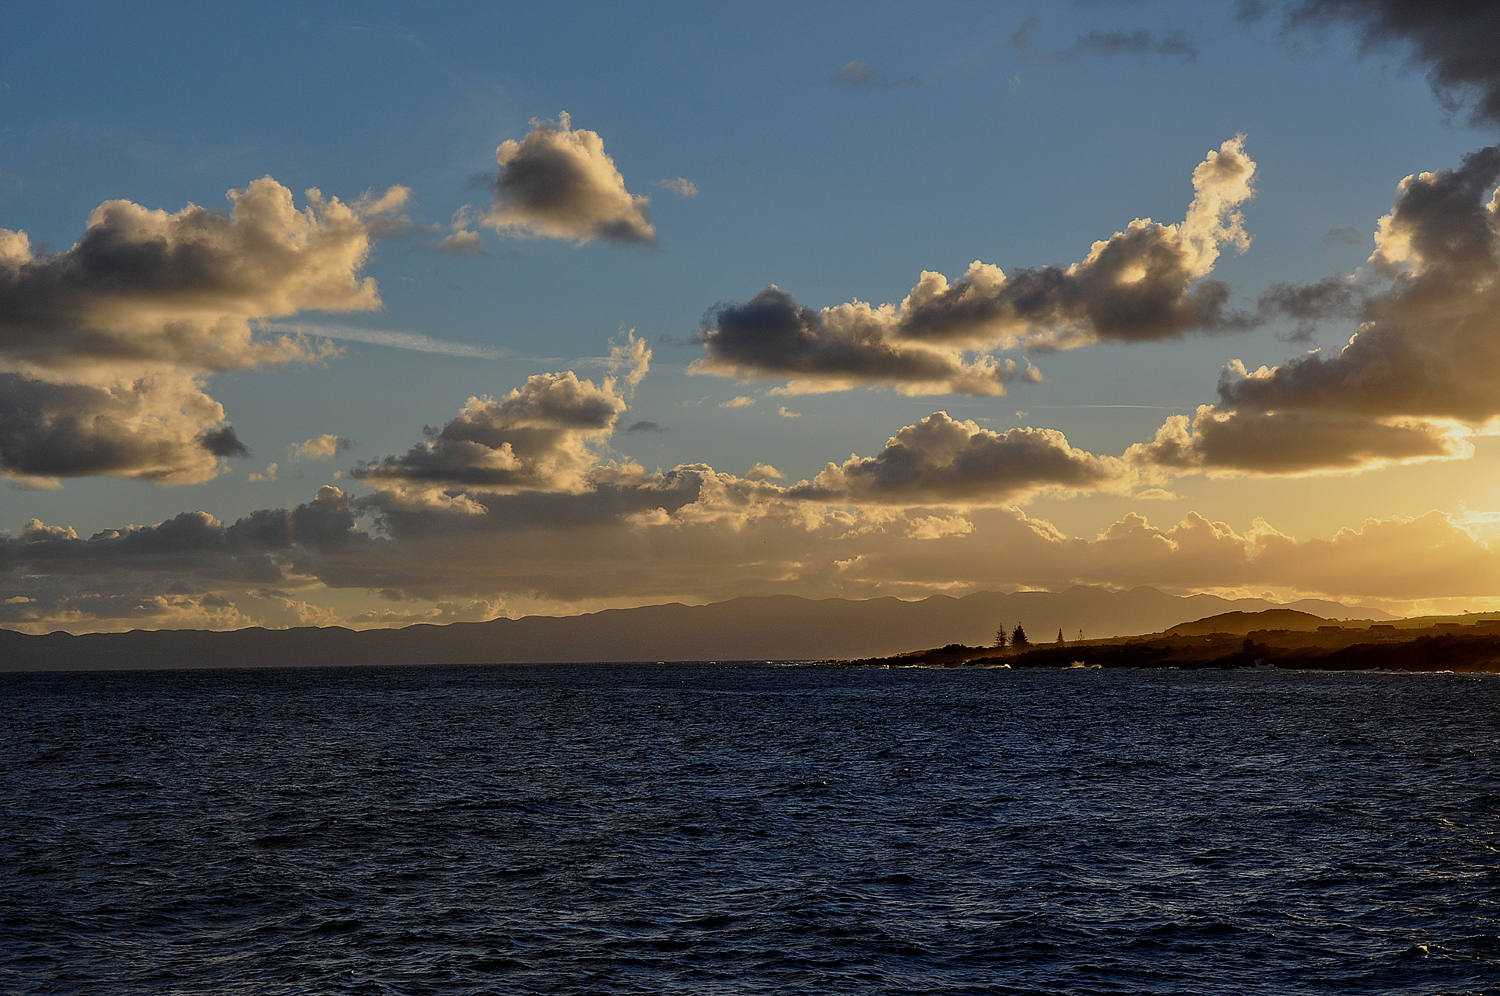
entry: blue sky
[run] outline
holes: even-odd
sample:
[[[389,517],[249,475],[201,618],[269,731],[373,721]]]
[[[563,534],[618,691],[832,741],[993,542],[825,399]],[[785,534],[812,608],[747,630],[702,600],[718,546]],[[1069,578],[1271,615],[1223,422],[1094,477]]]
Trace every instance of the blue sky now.
[[[1199,162],[1239,134],[1254,168],[1253,197],[1239,204],[1249,247],[1223,246],[1208,278],[1226,282],[1230,307],[1252,312],[1267,288],[1367,270],[1376,226],[1409,174],[1458,168],[1465,155],[1493,142],[1494,125],[1442,107],[1405,35],[1365,52],[1360,35],[1389,4],[1334,4],[1321,26],[1290,27],[1284,7],[1250,21],[1239,4],[1029,3],[704,6],[345,5],[244,7],[7,5],[0,49],[0,228],[28,234],[35,261],[75,245],[100,204],[123,199],[151,210],[228,209],[225,193],[270,176],[303,204],[308,187],[346,202],[402,185],[404,230],[374,241],[355,275],[376,280],[381,307],[350,312],[310,306],[250,319],[259,338],[287,329],[336,334],[340,355],[193,373],[251,455],[227,457],[189,483],[156,484],[127,468],[46,476],[9,457],[0,520],[18,550],[30,519],[77,533],[76,561],[97,555],[87,537],[201,510],[225,526],[261,510],[294,509],[329,484],[355,502],[355,529],[388,542],[370,575],[302,565],[255,590],[165,561],[60,575],[41,553],[12,561],[13,625],[31,629],[466,618],[767,591],[856,596],[1090,583],[1341,598],[1400,608],[1487,606],[1500,592],[1489,549],[1496,460],[1482,413],[1468,413],[1465,441],[1273,470],[1242,464],[1169,468],[1156,457],[1077,481],[1027,478],[1012,464],[989,486],[895,500],[856,490],[741,496],[733,507],[776,505],[734,526],[741,536],[768,516],[853,515],[843,533],[823,532],[763,562],[710,536],[678,537],[693,556],[641,542],[674,581],[644,588],[627,573],[595,585],[554,585],[544,550],[560,550],[569,574],[591,572],[584,539],[554,534],[528,548],[535,569],[465,570],[463,583],[381,584],[415,559],[453,556],[392,526],[379,481],[351,470],[408,450],[475,398],[502,398],[534,374],[569,372],[602,386],[612,347],[632,329],[653,355],[611,431],[580,438],[596,463],[638,464],[644,473],[702,464],[741,480],[756,463],[774,465],[784,490],[855,454],[873,459],[899,431],[941,411],[979,431],[1056,430],[1073,449],[1111,460],[1150,440],[1167,418],[1213,403],[1225,363],[1277,366],[1315,348],[1337,353],[1357,327],[1348,316],[1327,318],[1301,339],[1286,314],[1265,315],[1253,326],[1099,341],[1058,352],[1024,340],[984,348],[1041,372],[994,395],[944,391],[909,397],[882,383],[820,393],[773,394],[788,378],[688,375],[708,348],[694,337],[716,306],[742,304],[772,283],[814,311],[851,302],[900,303],[927,270],[957,281],[975,259],[1007,271],[1074,263],[1136,219],[1181,223]],[[567,113],[573,134],[596,133],[629,195],[648,197],[655,242],[537,236],[483,223],[496,198],[497,145],[521,140]],[[1180,536],[1167,563],[1117,552],[1049,557],[1007,536],[1013,526],[1083,544],[1143,517],[1160,534],[1197,515],[1249,552],[1233,565],[1191,566]],[[1374,554],[1375,571],[1273,568],[1259,519],[1313,562],[1344,529],[1364,533],[1370,518],[1412,535]],[[1472,567],[1459,584],[1378,584],[1424,542]],[[353,442],[329,459],[291,456],[291,447],[328,433]],[[438,250],[466,205],[479,254]],[[598,475],[535,490],[566,504],[605,485]],[[943,578],[933,564],[1006,563]],[[888,566],[855,582],[847,565],[879,560]],[[690,180],[693,197],[663,184]],[[623,431],[644,420],[663,431]]]

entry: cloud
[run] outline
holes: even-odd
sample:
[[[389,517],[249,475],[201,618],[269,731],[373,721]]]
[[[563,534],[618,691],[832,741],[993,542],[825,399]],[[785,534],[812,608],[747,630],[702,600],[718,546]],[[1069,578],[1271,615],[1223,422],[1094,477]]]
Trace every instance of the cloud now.
[[[1280,366],[1249,371],[1238,362],[1227,369],[1218,389],[1222,406],[1256,411],[1311,411],[1377,418],[1424,417],[1480,422],[1500,415],[1500,272],[1500,206],[1493,197],[1500,174],[1500,148],[1490,147],[1466,156],[1458,169],[1427,172],[1403,179],[1395,206],[1379,223],[1375,246],[1356,301],[1360,328],[1345,347],[1332,357],[1315,352]]]
[[[791,488],[790,496],[833,502],[857,500],[902,505],[961,504],[994,504],[1010,502],[1047,489],[1082,491],[1119,488],[1130,479],[1129,468],[1119,459],[1095,456],[1071,446],[1060,431],[1019,427],[1003,433],[983,429],[971,421],[957,421],[939,411],[897,432],[876,457],[852,457],[841,465],[830,463],[809,485]]]
[[[891,314],[859,302],[819,311],[801,305],[793,296],[770,284],[745,304],[727,304],[711,309],[696,337],[708,354],[689,366],[689,374],[712,374],[744,380],[787,377],[789,393],[844,390],[865,384],[886,385],[912,395],[940,393],[1003,394],[1006,384],[1023,377],[1038,378],[1031,368],[985,355],[968,361],[960,351],[897,338]]]
[[[329,459],[340,453],[352,448],[354,444],[350,439],[334,434],[322,434],[291,447],[291,456],[300,459]]]
[[[728,401],[722,402],[717,406],[723,409],[727,409],[740,408],[752,406],[756,403],[756,399],[748,396],[738,396]]]
[[[1218,471],[1265,475],[1290,475],[1368,469],[1389,464],[1422,460],[1464,458],[1474,452],[1466,431],[1459,426],[1416,420],[1374,420],[1296,412],[1238,412],[1202,405],[1194,417],[1172,416],[1158,431],[1152,443],[1133,445],[1126,453],[1127,462],[1177,472]]]
[[[470,486],[492,491],[536,490],[577,491],[587,487],[586,473],[598,460],[596,448],[611,435],[627,405],[625,392],[637,385],[648,368],[651,352],[632,332],[611,354],[616,371],[599,385],[580,379],[572,371],[534,375],[502,399],[471,397],[460,414],[440,428],[425,428],[426,441],[399,455],[358,465],[352,473],[357,479],[430,491],[432,487]]]
[[[1358,245],[1364,235],[1357,229],[1352,227],[1331,228],[1325,234],[1322,241],[1326,245],[1342,244],[1353,245]]]
[[[657,185],[685,197],[696,197],[700,191],[693,181],[678,176],[678,178],[658,181]]]
[[[472,255],[481,256],[486,254],[479,233],[469,230],[458,230],[440,240],[433,246],[436,250],[457,255]]]
[[[903,87],[913,87],[922,85],[922,81],[913,75],[893,80],[862,62],[852,60],[829,77],[830,84],[859,90],[880,91]]]
[[[0,229],[0,419],[0,471],[10,476],[47,478],[99,474],[173,483],[205,481],[223,469],[216,458],[245,455],[224,422],[224,409],[203,391],[205,377],[217,371],[320,358],[328,353],[299,336],[266,337],[252,322],[305,310],[369,310],[381,305],[375,280],[360,275],[379,221],[406,201],[404,187],[346,204],[309,189],[305,208],[298,209],[289,190],[267,176],[227,195],[233,207],[227,214],[191,205],[173,214],[121,200],[104,202],[90,215],[84,236],[65,252],[38,256],[25,232]]]
[[[371,310],[381,305],[374,279],[358,276],[370,249],[369,221],[353,207],[309,189],[306,209],[296,209],[290,190],[267,176],[227,195],[234,206],[228,215],[192,205],[172,215],[123,200],[105,202],[90,215],[86,234],[69,250],[50,256],[34,256],[25,233],[0,230],[0,353],[7,363],[61,371],[108,361],[169,362],[207,372],[307,357],[306,347],[290,339],[264,340],[253,336],[247,319],[289,315],[301,310]]]
[[[261,328],[268,331],[320,337],[337,340],[359,342],[386,347],[442,355],[492,360],[501,358],[505,353],[497,348],[438,339],[418,333],[395,330],[372,329],[324,323],[304,323],[262,322]]]
[[[1333,356],[1316,350],[1278,366],[1250,370],[1238,359],[1227,365],[1218,384],[1219,404],[1201,407],[1192,420],[1174,415],[1151,442],[1135,447],[1126,455],[1143,466],[1269,474],[1353,470],[1415,460],[1466,458],[1474,452],[1469,436],[1500,416],[1500,229],[1500,148],[1490,147],[1465,156],[1459,168],[1411,175],[1402,180],[1393,210],[1378,222],[1374,252],[1360,272],[1304,285],[1277,284],[1261,296],[1259,310],[1295,319],[1304,334],[1316,323],[1337,316],[1357,321],[1358,332]]]
[[[1208,278],[1223,246],[1245,249],[1249,242],[1238,207],[1251,196],[1255,165],[1245,154],[1241,135],[1211,152],[1193,172],[1194,198],[1182,223],[1164,225],[1140,218],[1106,241],[1096,242],[1085,259],[1075,264],[1004,272],[998,267],[977,261],[952,285],[942,274],[928,271],[901,303],[875,306],[857,301],[815,311],[772,284],[744,304],[721,304],[708,311],[695,338],[708,354],[691,365],[688,372],[751,379],[787,378],[792,392],[840,390],[866,384],[891,386],[907,394],[953,393],[1000,394],[1016,379],[1039,380],[1035,370],[989,354],[1020,346],[1045,352],[1105,341],[1139,342],[1176,337],[1190,331],[1226,331],[1252,327],[1260,318],[1228,312],[1228,285]]]
[[[801,417],[801,413],[799,412],[790,411],[786,406],[778,406],[778,415],[783,418],[795,419]]]
[[[1302,0],[1282,7],[1283,25],[1289,29],[1340,22],[1351,23],[1360,30],[1367,49],[1392,44],[1405,45],[1412,61],[1428,66],[1428,80],[1439,100],[1452,112],[1469,105],[1472,123],[1500,124],[1500,62],[1494,55],[1500,48],[1500,11],[1487,2],[1413,3],[1406,0]],[[1241,5],[1247,21],[1263,15],[1268,8],[1265,4]]]
[[[278,478],[279,465],[274,462],[269,464],[264,472],[253,472],[247,476],[250,482],[263,482],[276,481]]]
[[[532,120],[532,130],[521,141],[507,140],[497,148],[498,172],[491,209],[484,220],[502,234],[567,239],[582,245],[603,238],[614,242],[655,244],[655,230],[649,219],[650,197],[629,194],[612,158],[605,153],[601,137],[591,130],[572,130],[569,115],[563,112],[556,123]]]
[[[360,508],[377,519],[382,539],[355,527],[349,497],[332,487],[293,510],[264,510],[227,525],[204,513],[187,513],[154,526],[131,527],[80,540],[70,529],[33,523],[16,536],[0,536],[0,573],[15,596],[0,624],[20,628],[129,628],[100,619],[151,619],[150,625],[216,625],[190,613],[227,601],[256,621],[290,618],[288,590],[365,589],[382,592],[394,614],[416,611],[411,603],[478,600],[562,611],[589,599],[715,599],[766,593],[859,597],[1095,584],[1123,587],[1148,584],[1179,591],[1273,588],[1284,595],[1401,600],[1492,597],[1500,590],[1500,552],[1445,513],[1365,522],[1326,538],[1295,538],[1259,521],[1240,529],[1191,513],[1163,529],[1132,512],[1094,536],[1074,536],[1012,507],[972,507],[963,512],[912,511],[877,503],[839,509],[787,498],[782,489],[695,465],[662,473],[620,472],[579,493],[473,493],[481,512],[463,516],[391,503],[388,492],[364,500]],[[164,593],[179,602],[180,623],[149,602]],[[367,617],[359,625],[408,620]],[[254,605],[246,593],[270,593]]]
[[[466,204],[454,213],[451,223],[452,233],[432,245],[435,250],[455,255],[467,255],[482,256],[487,255],[483,247],[482,239],[479,233],[472,231],[470,226],[484,220],[471,206]]]
[[[1110,56],[1136,54],[1151,54],[1182,58],[1186,62],[1196,62],[1198,49],[1190,37],[1182,31],[1172,31],[1159,36],[1145,29],[1137,29],[1132,31],[1095,29],[1079,35],[1068,48],[1052,52],[1039,52],[1031,47],[1031,39],[1040,27],[1040,19],[1034,16],[1027,19],[1011,38],[1013,46],[1027,59],[1054,61],[1090,56]]]
[[[757,463],[745,474],[745,479],[751,481],[779,480],[784,479],[785,475],[770,464],[764,463]]]
[[[100,385],[42,380],[0,371],[0,465],[8,475],[54,482],[59,478],[93,475],[137,478],[163,484],[198,483],[215,477],[222,469],[221,458],[248,457],[248,450],[224,421],[224,407],[204,393],[193,378],[169,370],[130,381],[107,381]]]
[[[647,420],[637,420],[624,428],[621,432],[628,433],[662,433],[667,430],[655,421]]]

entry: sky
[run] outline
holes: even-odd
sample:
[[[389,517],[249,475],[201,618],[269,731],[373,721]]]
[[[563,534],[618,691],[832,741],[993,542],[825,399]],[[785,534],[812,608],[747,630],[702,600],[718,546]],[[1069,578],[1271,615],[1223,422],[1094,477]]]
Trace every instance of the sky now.
[[[0,536],[0,626],[29,632],[437,623],[776,593],[857,598],[1098,585],[1290,600],[1311,595],[1405,614],[1500,609],[1500,14],[1488,3],[1413,4],[1382,0],[1078,3],[509,5],[0,5]]]

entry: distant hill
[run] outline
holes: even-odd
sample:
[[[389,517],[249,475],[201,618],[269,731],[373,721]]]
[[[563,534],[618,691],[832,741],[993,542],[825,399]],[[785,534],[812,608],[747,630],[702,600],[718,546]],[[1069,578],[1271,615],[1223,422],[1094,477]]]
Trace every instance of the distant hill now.
[[[1255,630],[1284,630],[1296,632],[1315,632],[1319,626],[1333,624],[1333,620],[1306,612],[1283,608],[1254,612],[1232,611],[1177,625],[1165,631],[1165,635],[1188,636],[1223,634],[1244,636]]]
[[[799,660],[867,658],[956,642],[983,646],[993,643],[996,628],[1023,626],[1035,644],[1051,643],[1060,629],[1068,640],[1146,634],[1214,614],[1295,608],[1334,617],[1391,618],[1369,608],[1351,609],[1334,602],[1304,600],[1284,607],[1259,599],[1226,599],[1211,595],[1173,596],[1145,586],[1122,592],[1079,585],[1062,592],[976,593],[959,598],[941,595],[917,601],[882,598],[866,600],[810,599],[793,596],[746,597],[697,607],[675,603],[562,617],[533,616],[520,619],[357,632],[343,628],[251,629],[227,632],[172,630],[103,634],[30,636],[0,629],[0,671],[394,664],[694,660]]]

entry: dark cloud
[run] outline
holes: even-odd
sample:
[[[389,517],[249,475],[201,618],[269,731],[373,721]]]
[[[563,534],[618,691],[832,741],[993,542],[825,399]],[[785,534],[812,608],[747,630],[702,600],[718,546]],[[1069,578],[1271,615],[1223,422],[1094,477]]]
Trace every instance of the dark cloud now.
[[[601,137],[593,131],[571,129],[569,116],[563,112],[556,123],[533,121],[533,129],[520,141],[508,140],[497,148],[498,174],[494,180],[492,207],[485,220],[503,234],[526,235],[566,239],[582,244],[601,239],[625,243],[655,244],[655,230],[649,219],[650,197],[629,194],[611,157],[605,153]]]
[[[1391,463],[1465,456],[1473,451],[1461,432],[1419,420],[1383,422],[1375,420],[1297,412],[1235,412],[1203,405],[1194,418],[1174,416],[1163,425],[1151,443],[1132,446],[1126,455],[1127,462],[1177,472],[1205,470],[1267,475],[1286,475],[1362,469]]]
[[[1500,173],[1500,149],[1490,147],[1465,157],[1459,169],[1424,173],[1403,180],[1394,210],[1381,221],[1361,298],[1348,298],[1336,282],[1278,291],[1283,299],[1307,298],[1310,313],[1323,309],[1337,312],[1356,303],[1360,327],[1347,346],[1335,355],[1311,354],[1274,368],[1252,371],[1233,365],[1218,388],[1222,407],[1266,411],[1306,410],[1376,417],[1436,417],[1478,422],[1500,415],[1500,243],[1500,224],[1493,196]]]
[[[1317,350],[1278,366],[1249,370],[1238,360],[1227,366],[1218,385],[1219,405],[1202,407],[1191,421],[1180,415],[1166,422],[1152,443],[1132,448],[1127,457],[1141,463],[1177,470],[1200,469],[1272,474],[1348,470],[1412,460],[1466,457],[1472,453],[1471,432],[1500,415],[1500,207],[1495,194],[1500,178],[1500,148],[1491,147],[1466,156],[1458,169],[1426,172],[1403,179],[1393,211],[1380,220],[1369,265],[1356,274],[1305,285],[1275,285],[1260,298],[1261,314],[1294,319],[1303,333],[1325,318],[1352,318],[1359,328],[1342,350],[1329,356]]]
[[[1310,339],[1319,323],[1332,318],[1356,318],[1364,305],[1364,297],[1359,286],[1347,277],[1335,276],[1313,284],[1275,283],[1258,297],[1257,314],[1263,322],[1277,319],[1290,320],[1296,324],[1292,339],[1303,340]]]
[[[1019,428],[1000,433],[983,429],[971,421],[957,421],[939,411],[897,432],[876,457],[852,457],[841,465],[831,463],[811,484],[789,488],[788,495],[827,501],[869,501],[893,504],[981,504],[1006,502],[1043,489],[1095,490],[1119,486],[1129,478],[1127,467],[1118,459],[1098,457],[1070,446],[1063,434],[1054,430]]]
[[[878,91],[910,86],[920,86],[923,82],[913,75],[893,80],[864,63],[857,61],[851,61],[829,77],[830,84],[861,90]]]
[[[55,370],[70,370],[121,361],[169,362],[205,372],[305,357],[307,347],[291,339],[256,339],[245,319],[289,315],[301,310],[371,310],[381,304],[374,279],[358,276],[371,248],[370,221],[354,207],[310,190],[306,209],[296,209],[290,190],[267,177],[228,195],[234,208],[227,214],[192,205],[172,215],[122,200],[105,202],[91,214],[85,234],[71,249],[49,256],[34,255],[24,232],[0,231],[0,358]]]
[[[251,451],[237,436],[232,426],[227,425],[208,431],[199,436],[199,443],[214,456],[224,458],[245,458],[251,456]]]
[[[744,304],[723,304],[709,311],[696,338],[709,355],[693,364],[692,371],[740,378],[785,377],[809,390],[849,388],[858,384],[888,384],[915,393],[1002,394],[1006,384],[1025,374],[1013,361],[1004,364],[986,356],[967,363],[962,354],[916,342],[904,342],[892,336],[888,316],[858,303],[819,311],[800,305],[793,296],[771,284]]]
[[[1490,0],[1442,0],[1438,2],[1414,2],[1410,0],[1300,0],[1280,7],[1285,27],[1292,30],[1338,22],[1353,24],[1360,32],[1367,48],[1394,45],[1405,46],[1411,59],[1428,68],[1427,78],[1437,96],[1451,112],[1468,106],[1473,123],[1500,124],[1500,26],[1500,8]],[[1264,16],[1272,9],[1268,3],[1241,4],[1241,16],[1250,21]]]
[[[655,421],[647,420],[638,420],[625,427],[622,431],[626,433],[661,433],[667,431]]]
[[[26,233],[0,229],[0,474],[49,478],[102,474],[178,484],[206,480],[222,470],[217,458],[244,455],[243,447],[225,426],[223,408],[203,391],[203,378],[216,371],[322,357],[328,353],[298,336],[267,337],[257,333],[250,321],[289,315],[304,309],[367,310],[380,306],[375,280],[360,276],[378,222],[400,208],[409,192],[399,187],[346,204],[311,189],[305,209],[296,208],[290,190],[266,177],[228,195],[233,209],[226,214],[191,205],[172,215],[122,200],[105,202],[91,214],[84,236],[68,250],[51,255],[34,253]]]
[[[0,467],[13,476],[48,479],[93,475],[132,477],[160,483],[188,483],[213,478],[220,466],[219,458],[249,455],[230,427],[223,425],[224,408],[200,390],[191,378],[164,375],[102,386],[41,381],[18,374],[0,372]]]
[[[909,393],[1002,393],[1005,383],[1034,374],[987,354],[1021,344],[1042,352],[1109,340],[1135,342],[1176,337],[1190,331],[1229,331],[1252,327],[1261,319],[1228,310],[1229,286],[1208,278],[1224,244],[1242,249],[1249,244],[1238,206],[1251,196],[1255,167],[1238,136],[1210,153],[1192,174],[1195,196],[1183,222],[1169,226],[1139,219],[1111,238],[1095,244],[1087,258],[1075,264],[1011,271],[977,261],[952,284],[940,273],[928,271],[900,304],[875,306],[856,301],[815,312],[772,284],[746,303],[721,305],[709,311],[696,337],[708,354],[689,370],[743,379],[788,377],[796,390],[835,390],[862,384],[887,384]]]

